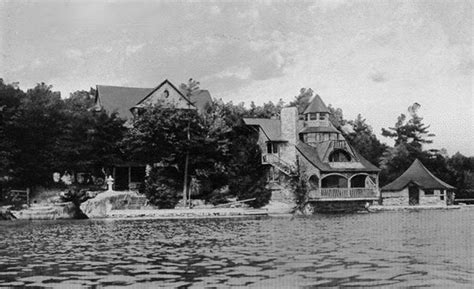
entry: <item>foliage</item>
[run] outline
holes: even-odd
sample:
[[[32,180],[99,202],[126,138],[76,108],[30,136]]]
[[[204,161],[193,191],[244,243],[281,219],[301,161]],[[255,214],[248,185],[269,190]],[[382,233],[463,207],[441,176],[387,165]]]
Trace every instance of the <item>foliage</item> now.
[[[177,181],[177,172],[175,168],[171,167],[154,167],[150,172],[148,176],[145,180],[140,189],[140,192],[146,196],[151,203],[161,209],[167,209],[174,208],[179,201],[179,193],[180,185]]]
[[[314,91],[310,88],[301,88],[300,91],[299,95],[295,96],[293,101],[292,101],[287,105],[290,107],[297,107],[299,112],[297,113],[302,114],[310,102],[314,94]]]
[[[402,174],[411,164],[415,159],[419,159],[429,170],[443,170],[446,177],[447,172],[446,165],[439,162],[443,157],[439,155],[439,151],[427,151],[423,150],[423,144],[429,144],[433,142],[430,138],[435,136],[428,131],[429,126],[422,123],[423,118],[416,113],[416,109],[412,106],[408,109],[411,117],[407,120],[406,114],[401,114],[397,119],[395,126],[388,129],[382,129],[382,135],[391,138],[395,139],[395,146],[386,150],[381,158],[381,165],[382,171],[380,177],[380,181],[382,185],[392,181]],[[442,169],[437,166],[441,165]]]
[[[268,203],[271,196],[271,192],[265,188],[265,183],[267,171],[265,167],[261,165],[261,153],[257,142],[258,134],[244,125],[234,127],[234,132],[231,150],[232,158],[228,164],[229,184],[229,188],[231,193],[237,196],[239,200],[254,198],[257,199],[247,204],[253,207],[260,207]]]
[[[72,94],[70,98],[62,99],[59,93],[52,91],[52,87],[44,83],[39,84],[25,93],[13,85],[5,85],[1,80],[0,87],[2,114],[0,122],[0,133],[2,137],[0,142],[2,163],[0,173],[7,176],[10,185],[23,187],[52,186],[52,172],[100,170],[101,165],[109,164],[112,155],[116,157],[120,154],[117,149],[117,140],[122,138],[124,129],[122,120],[118,119],[115,115],[109,116],[105,112],[95,113],[89,110],[93,102],[91,92],[79,91]]]
[[[387,146],[379,141],[373,132],[372,127],[367,124],[365,119],[359,113],[357,117],[354,121],[348,121],[348,123],[351,127],[351,131],[345,134],[347,140],[354,148],[358,152],[365,158],[374,165],[378,165],[382,156],[384,152],[387,148]]]

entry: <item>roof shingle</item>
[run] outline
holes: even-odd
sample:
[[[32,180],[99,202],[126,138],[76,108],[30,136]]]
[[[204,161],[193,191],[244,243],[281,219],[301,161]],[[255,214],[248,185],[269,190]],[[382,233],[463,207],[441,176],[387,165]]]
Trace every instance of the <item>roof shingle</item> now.
[[[456,188],[446,183],[434,176],[417,158],[406,171],[402,175],[392,182],[381,188],[382,191],[399,191],[403,189],[410,183],[414,183],[420,187],[424,189],[454,189]]]

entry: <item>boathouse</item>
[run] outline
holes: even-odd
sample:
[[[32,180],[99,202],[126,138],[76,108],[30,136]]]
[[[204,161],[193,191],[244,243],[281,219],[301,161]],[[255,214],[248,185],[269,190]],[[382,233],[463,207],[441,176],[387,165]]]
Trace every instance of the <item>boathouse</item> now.
[[[453,204],[454,198],[454,187],[444,182],[435,176],[422,164],[420,160],[416,159],[406,171],[399,177],[392,182],[381,188],[382,194],[382,201],[383,205],[392,206],[402,206],[431,205],[449,205]]]
[[[205,112],[211,103],[211,98],[210,93],[206,90],[200,90],[194,91],[190,97],[180,88],[178,88],[166,79],[154,88],[125,87],[117,86],[97,85],[96,89],[95,104],[93,108],[96,111],[104,110],[110,113],[117,112],[119,117],[127,120],[126,125],[131,126],[135,117],[145,108],[158,102],[171,105],[178,109],[191,109],[196,110],[201,113]],[[144,180],[146,164],[127,162],[113,164],[112,173],[114,180],[115,178],[114,190],[129,190],[137,189],[140,184]]]
[[[306,209],[309,213],[315,210],[320,211],[326,211],[359,209],[379,199],[378,181],[379,169],[364,158],[349,144],[342,134],[331,122],[329,118],[331,113],[318,94],[316,95],[300,115],[296,107],[283,108],[279,118],[266,119],[260,118],[244,118],[245,124],[256,129],[259,133],[259,143],[262,153],[262,164],[269,166],[269,186],[272,190],[272,200],[279,200],[294,201],[294,190],[291,186],[292,180],[298,178],[304,182],[308,191]]]

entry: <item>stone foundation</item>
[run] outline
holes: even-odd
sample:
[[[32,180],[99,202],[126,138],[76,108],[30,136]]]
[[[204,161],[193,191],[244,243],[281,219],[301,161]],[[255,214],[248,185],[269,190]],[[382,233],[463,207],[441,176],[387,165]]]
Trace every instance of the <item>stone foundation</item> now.
[[[312,202],[314,209],[314,213],[335,213],[350,212],[365,211],[368,206],[373,202],[371,201],[333,201],[333,202],[330,201],[326,202]]]

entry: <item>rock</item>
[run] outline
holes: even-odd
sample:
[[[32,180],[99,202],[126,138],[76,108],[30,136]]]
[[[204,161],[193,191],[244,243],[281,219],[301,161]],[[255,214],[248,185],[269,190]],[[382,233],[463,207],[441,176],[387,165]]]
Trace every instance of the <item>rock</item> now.
[[[82,203],[80,207],[81,211],[89,218],[102,218],[110,216],[110,210],[121,210],[134,209],[151,208],[146,204],[148,203],[146,198],[136,193],[137,192],[127,191],[120,192],[114,191],[108,191],[98,194],[97,196]]]
[[[0,220],[11,220],[15,219],[15,218],[11,212],[10,210],[10,206],[5,206],[7,207],[0,207]]]
[[[30,220],[43,220],[66,219],[75,219],[80,218],[83,216],[79,210],[74,203],[70,202],[64,202],[66,203],[61,203],[39,206],[41,205],[33,205],[28,208],[16,211],[11,211],[12,215],[17,219]]]

